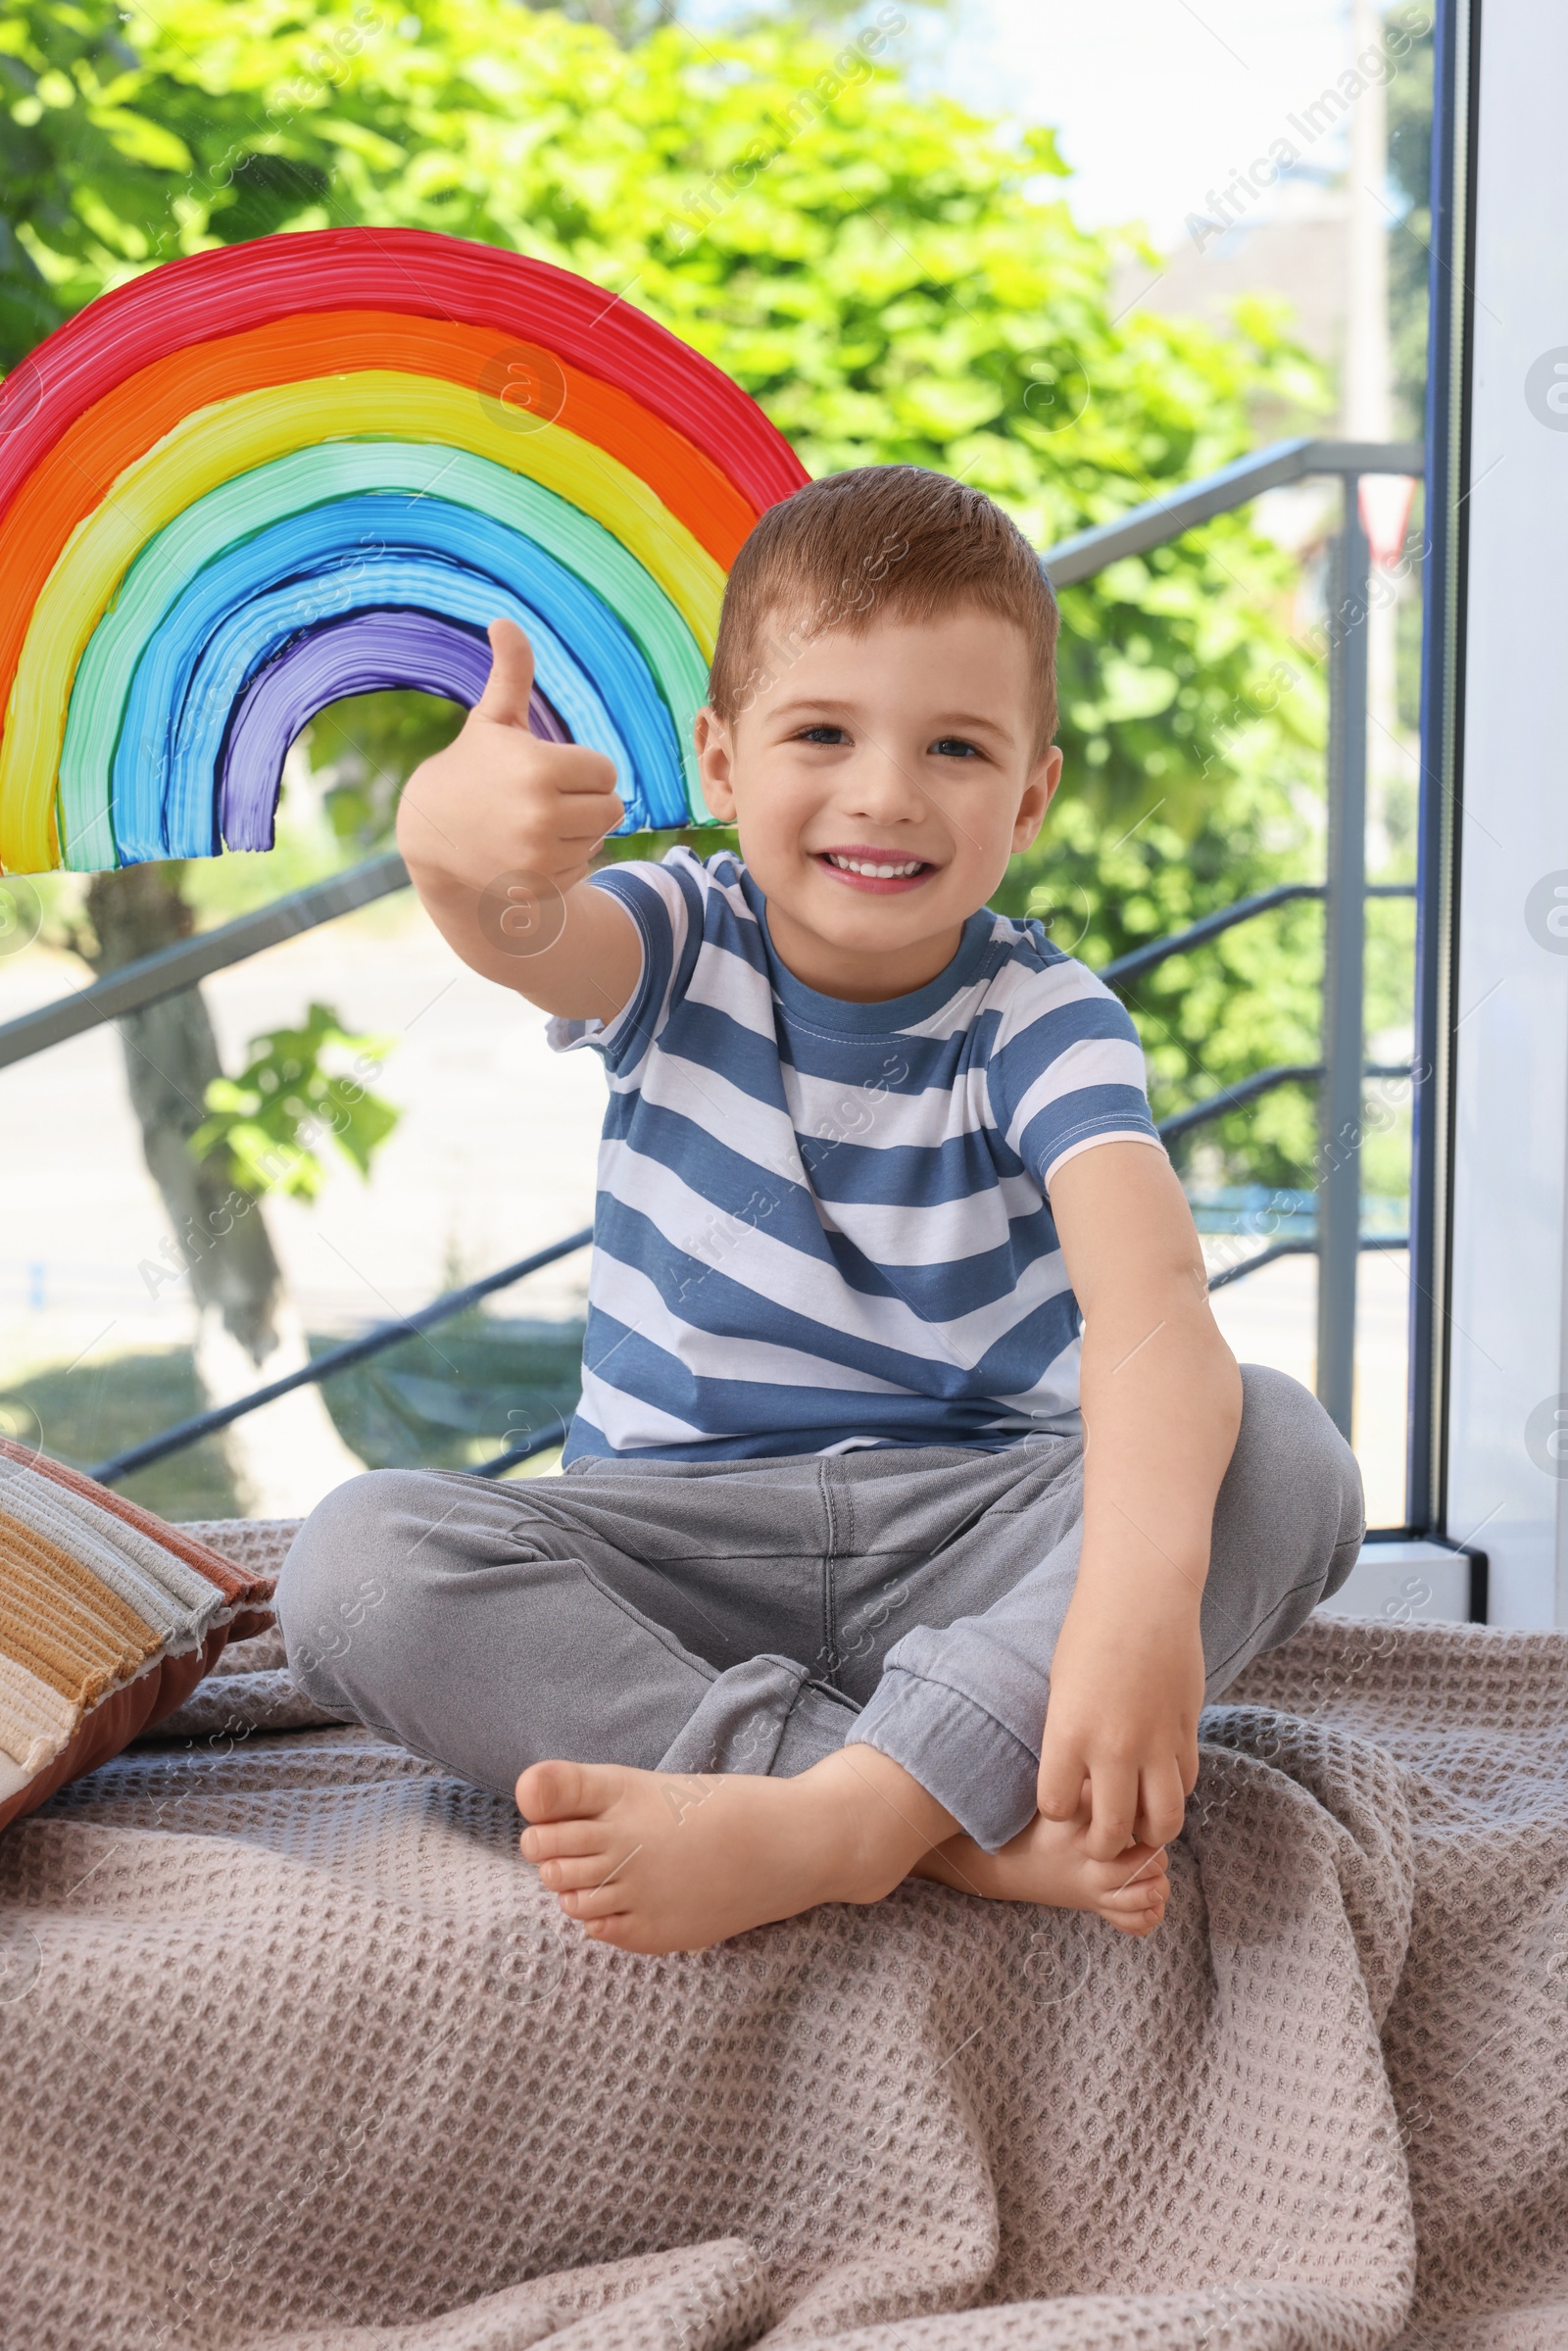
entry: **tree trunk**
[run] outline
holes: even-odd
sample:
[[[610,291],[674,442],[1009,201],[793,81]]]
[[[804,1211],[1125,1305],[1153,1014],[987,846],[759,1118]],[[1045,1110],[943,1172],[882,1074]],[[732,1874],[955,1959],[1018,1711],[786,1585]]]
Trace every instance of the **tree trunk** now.
[[[197,1161],[187,1144],[206,1117],[205,1089],[222,1070],[211,1019],[199,986],[119,1020],[131,1102],[141,1128],[145,1156],[176,1238],[163,1249],[167,1265],[145,1268],[151,1285],[188,1273],[198,1312],[193,1360],[208,1404],[220,1404],[302,1366],[309,1358],[303,1328],[288,1297],[260,1203],[231,1187],[220,1153]],[[288,1517],[306,1512],[330,1489],[365,1466],[340,1439],[317,1386],[310,1386],[229,1425],[221,1440],[238,1503],[246,1515]],[[177,864],[144,863],[95,875],[86,904],[97,945],[87,958],[100,975],[171,944],[193,931],[193,913],[179,892]]]

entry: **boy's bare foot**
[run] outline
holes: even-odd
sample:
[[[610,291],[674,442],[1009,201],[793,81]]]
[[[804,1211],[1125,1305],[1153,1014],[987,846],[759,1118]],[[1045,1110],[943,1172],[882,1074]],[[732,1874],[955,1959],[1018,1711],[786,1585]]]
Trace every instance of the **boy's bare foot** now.
[[[1170,1894],[1166,1850],[1135,1843],[1110,1862],[1092,1860],[1083,1847],[1084,1825],[1054,1822],[1038,1815],[1027,1829],[993,1854],[959,1833],[916,1861],[911,1872],[978,1896],[1092,1911],[1125,1934],[1143,1937],[1161,1922]]]
[[[900,1885],[918,1856],[955,1834],[954,1819],[898,1763],[858,1744],[790,1779],[734,1774],[696,1777],[562,1761],[541,1762],[522,1773],[516,1785],[517,1806],[529,1823],[520,1839],[523,1856],[538,1866],[541,1882],[592,1938],[643,1953],[699,1949],[827,1901],[873,1902]]]

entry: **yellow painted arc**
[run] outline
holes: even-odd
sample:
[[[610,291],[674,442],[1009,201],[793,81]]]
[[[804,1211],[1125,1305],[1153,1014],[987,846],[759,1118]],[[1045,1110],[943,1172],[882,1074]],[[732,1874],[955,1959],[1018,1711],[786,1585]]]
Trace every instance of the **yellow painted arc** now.
[[[336,439],[412,438],[470,451],[538,481],[609,529],[659,582],[687,622],[705,658],[711,657],[725,573],[678,517],[621,462],[555,422],[524,430],[493,417],[472,390],[425,376],[371,370],[258,389],[195,411],[118,476],[101,504],[77,523],[37,598],[21,654],[0,742],[0,871],[46,871],[58,862],[54,818],[55,785],[72,684],[85,646],[128,567],[147,541],[198,498],[240,473],[305,447]]]

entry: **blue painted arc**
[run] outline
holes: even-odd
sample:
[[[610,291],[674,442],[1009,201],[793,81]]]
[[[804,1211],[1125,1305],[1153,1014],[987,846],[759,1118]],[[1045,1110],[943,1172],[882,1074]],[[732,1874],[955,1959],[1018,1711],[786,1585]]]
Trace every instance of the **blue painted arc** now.
[[[334,563],[314,577],[303,575],[229,612],[205,641],[198,633],[206,617],[200,609],[179,618],[196,624],[182,661],[160,680],[168,699],[156,700],[145,688],[130,705],[116,745],[111,786],[114,840],[122,861],[217,854],[219,846],[219,764],[231,712],[252,675],[297,638],[367,605],[442,611],[450,619],[481,628],[499,612],[522,625],[533,643],[537,681],[573,735],[607,752],[622,776],[637,773],[635,758],[598,688],[541,613],[505,585],[434,559],[384,558]],[[172,621],[148,653],[174,647]]]
[[[700,804],[688,724],[706,690],[707,666],[683,617],[633,556],[614,538],[545,488],[485,460],[420,443],[347,440],[273,461],[197,500],[143,547],[87,645],[72,691],[73,710],[121,711],[121,742],[144,742],[148,708],[174,712],[173,685],[164,680],[163,632],[175,609],[213,596],[220,567],[251,551],[252,581],[227,580],[224,602],[313,567],[309,557],[284,544],[296,523],[321,558],[310,516],[367,511],[363,529],[335,548],[338,560],[365,561],[365,549],[393,544],[393,511],[400,516],[395,540],[444,563],[439,581],[459,581],[481,544],[485,570],[516,592],[513,606],[491,601],[482,622],[544,592],[578,663],[580,702],[592,670],[608,701],[628,694],[643,718],[619,711],[624,731],[647,747],[648,762],[640,772],[602,732],[575,734],[618,760],[630,828],[685,823]],[[58,804],[69,864],[91,870],[109,861],[102,834],[112,778],[89,773],[84,746],[93,729],[68,722]],[[121,857],[168,855],[163,828],[138,811],[118,851]],[[586,542],[592,552],[592,583],[554,553],[578,553]],[[148,664],[133,723],[127,714],[135,677]],[[184,811],[170,830],[182,839],[200,832]],[[322,461],[329,462],[333,493],[320,499]],[[413,599],[426,609],[451,610],[426,592]],[[197,788],[212,812],[213,777]],[[470,607],[449,615],[462,623],[475,617]],[[634,629],[622,622],[619,610],[636,611]],[[259,561],[264,541],[272,577]],[[186,668],[196,661],[182,640]]]
[[[468,509],[393,493],[331,501],[280,518],[202,566],[171,607],[133,673],[114,758],[111,797],[116,843],[126,857],[216,854],[218,760],[229,714],[250,674],[290,636],[368,604],[419,607],[482,627],[500,612],[519,622],[533,641],[538,681],[577,740],[607,753],[614,760],[631,815],[643,824],[681,823],[685,806],[662,808],[682,765],[674,722],[641,650],[598,593],[519,532]],[[451,552],[461,532],[462,559]]]

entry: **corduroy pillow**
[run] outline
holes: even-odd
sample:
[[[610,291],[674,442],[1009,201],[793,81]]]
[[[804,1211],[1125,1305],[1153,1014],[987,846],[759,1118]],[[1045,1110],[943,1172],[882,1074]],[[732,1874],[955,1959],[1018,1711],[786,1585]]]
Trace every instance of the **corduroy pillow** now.
[[[199,1542],[72,1469],[0,1437],[0,1828],[36,1807],[60,1787],[115,1755],[142,1731],[180,1704],[215,1663],[225,1642],[266,1630],[274,1577],[246,1573]]]

